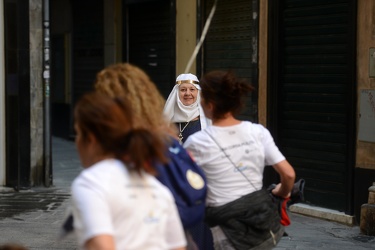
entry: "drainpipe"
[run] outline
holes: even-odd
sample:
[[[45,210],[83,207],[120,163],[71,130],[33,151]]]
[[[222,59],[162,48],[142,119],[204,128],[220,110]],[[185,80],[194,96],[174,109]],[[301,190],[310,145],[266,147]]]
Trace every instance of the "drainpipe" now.
[[[50,22],[49,17],[50,13],[49,8],[49,0],[43,0],[43,73],[44,95],[44,184],[47,188],[51,185],[52,180],[51,161],[52,163],[51,150],[51,139],[50,102],[50,53]]]

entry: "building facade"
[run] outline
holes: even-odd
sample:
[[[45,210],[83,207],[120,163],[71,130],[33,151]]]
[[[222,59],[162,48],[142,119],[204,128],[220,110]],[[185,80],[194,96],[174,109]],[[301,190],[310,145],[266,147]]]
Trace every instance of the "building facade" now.
[[[296,170],[297,177],[306,179],[305,196],[307,205],[329,208],[359,219],[360,206],[367,201],[368,189],[375,180],[375,145],[372,136],[375,126],[373,113],[367,113],[369,108],[362,105],[372,105],[369,95],[375,90],[375,83],[371,61],[375,44],[375,4],[365,0],[336,0],[314,1],[281,0],[277,1],[243,0],[218,0],[215,13],[203,45],[194,64],[189,71],[199,76],[212,69],[229,69],[248,79],[256,88],[240,117],[261,123],[269,128],[279,147]],[[74,139],[72,112],[74,104],[83,93],[90,91],[97,72],[107,65],[117,62],[128,62],[138,65],[150,75],[163,95],[167,97],[177,75],[183,73],[210,13],[215,0],[110,0],[85,0],[77,1],[49,0],[51,43],[51,114],[46,113],[43,108],[46,93],[43,79],[43,1],[31,1],[3,0],[0,10],[5,18],[0,21],[1,38],[0,44],[4,51],[0,69],[0,118],[0,180],[3,186],[25,188],[48,183],[48,172],[53,180],[53,170],[46,171],[44,118],[51,115],[52,135]],[[278,179],[270,167],[266,173],[265,184]]]

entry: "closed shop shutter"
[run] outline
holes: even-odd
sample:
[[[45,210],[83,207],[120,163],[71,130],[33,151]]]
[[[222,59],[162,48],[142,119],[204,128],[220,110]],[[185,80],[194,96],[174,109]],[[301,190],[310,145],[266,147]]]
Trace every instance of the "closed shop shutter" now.
[[[78,100],[83,93],[93,90],[93,85],[96,73],[104,68],[104,44],[103,11],[103,0],[81,0],[79,1],[72,1],[73,19],[73,50],[72,71],[73,83],[72,92],[73,104]]]
[[[353,41],[355,37],[353,16],[355,11],[352,7],[353,0],[329,0],[307,1],[285,0],[280,2],[279,37],[277,46],[279,50],[277,65],[279,72],[273,82],[277,93],[274,99],[276,103],[275,113],[277,120],[275,131],[277,142],[282,151],[295,168],[297,173],[297,178],[304,178],[306,182],[306,202],[312,204],[343,211],[349,212],[351,183],[350,176],[353,152],[351,148],[350,140],[353,133],[354,109],[354,95],[355,45]]]
[[[157,86],[162,95],[167,98],[174,84],[176,76],[175,71],[175,16],[171,10],[171,1],[167,0],[160,0],[158,1],[148,1],[141,3],[130,4],[125,6],[125,13],[127,13],[127,19],[124,18],[125,40],[126,44],[124,48],[126,48],[125,53],[126,61],[136,65],[146,71]]]
[[[206,37],[203,53],[203,73],[213,70],[233,70],[238,76],[246,78],[255,86],[257,85],[257,76],[254,77],[253,69],[257,69],[257,59],[253,60],[253,48],[257,45],[252,42],[257,40],[257,29],[253,21],[253,1],[247,0],[222,0],[217,3],[216,11],[212,20],[211,25]],[[257,120],[257,100],[256,93],[253,93],[246,105],[245,111],[239,118],[255,121]],[[204,22],[206,21],[213,5],[214,0],[205,1],[204,8]]]
[[[13,187],[18,191],[24,188],[29,188],[32,183],[30,181],[31,152],[30,103],[31,84],[30,73],[30,44],[29,1],[12,1],[8,0],[2,2],[4,5],[4,27],[4,45],[4,52],[0,55],[4,57],[5,66],[4,70],[5,76],[5,85],[1,86],[5,92],[5,100],[1,99],[2,105],[5,105],[5,119],[1,117],[1,121],[5,126],[5,144],[6,148],[5,157],[0,161],[6,160],[6,166],[5,172],[6,176],[6,186]],[[5,171],[1,168],[0,171]]]

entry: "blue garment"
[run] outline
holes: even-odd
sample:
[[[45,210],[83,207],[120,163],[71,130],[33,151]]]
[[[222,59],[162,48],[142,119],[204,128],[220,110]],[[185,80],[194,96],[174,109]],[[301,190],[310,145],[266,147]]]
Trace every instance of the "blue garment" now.
[[[200,223],[188,229],[188,230],[193,239],[197,246],[199,250],[214,250],[212,234],[210,228],[203,222]],[[180,123],[176,123],[177,128],[179,132],[183,130],[181,133],[183,137],[182,142],[184,143],[190,135],[201,130],[201,128],[200,117],[199,119],[192,121],[191,120],[187,126],[186,125],[188,123],[184,122]],[[184,130],[185,125],[186,127]]]
[[[210,229],[206,223],[202,222],[197,225],[190,228],[189,227],[189,231],[192,237],[198,248],[198,249],[203,250],[214,250],[212,234]]]
[[[179,132],[182,130],[183,130],[181,133],[183,137],[182,142],[184,143],[190,135],[201,130],[201,126],[200,119],[196,119],[198,120],[190,121],[188,125],[187,122],[176,123],[177,128]]]

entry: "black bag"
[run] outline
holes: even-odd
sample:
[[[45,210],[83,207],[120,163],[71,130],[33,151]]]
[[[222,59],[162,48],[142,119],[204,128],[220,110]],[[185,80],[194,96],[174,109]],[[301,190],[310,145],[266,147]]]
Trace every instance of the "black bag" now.
[[[276,184],[272,184],[266,189],[268,190],[273,201],[277,206],[280,217],[280,222],[283,226],[287,226],[291,224],[289,216],[287,212],[287,206],[291,205],[295,203],[304,201],[304,191],[305,181],[304,179],[300,179],[295,183],[291,192],[290,198],[284,199],[286,198],[279,197],[272,194],[272,190],[276,187]]]
[[[256,248],[257,249],[270,249],[275,247],[283,235],[284,228],[279,221],[280,220],[276,206],[273,202],[267,190],[261,189],[241,197],[224,205],[217,207],[207,207],[205,222],[211,227],[219,226],[234,247],[239,250]]]

